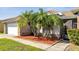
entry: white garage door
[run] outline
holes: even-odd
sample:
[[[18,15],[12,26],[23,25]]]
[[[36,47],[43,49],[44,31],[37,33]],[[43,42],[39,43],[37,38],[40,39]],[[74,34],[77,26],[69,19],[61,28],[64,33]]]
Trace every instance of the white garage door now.
[[[17,23],[11,23],[7,25],[8,29],[8,34],[12,35],[16,35],[14,36],[18,35],[18,30]]]

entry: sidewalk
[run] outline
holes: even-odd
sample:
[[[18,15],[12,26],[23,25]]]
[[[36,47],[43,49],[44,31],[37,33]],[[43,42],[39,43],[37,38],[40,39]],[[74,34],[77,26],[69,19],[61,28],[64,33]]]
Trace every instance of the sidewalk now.
[[[69,46],[69,42],[65,41],[67,40],[63,40],[61,41],[55,45],[48,48],[47,51],[53,51],[51,50],[56,51],[64,51],[67,46]]]
[[[64,49],[70,44],[64,41],[62,41],[52,46],[53,45],[46,44],[35,42],[33,42],[31,41],[18,38],[15,38],[10,35],[5,35],[7,34],[3,35],[0,35],[0,38],[8,38],[16,41],[24,44],[32,46],[43,49],[43,50],[50,51],[64,51]]]

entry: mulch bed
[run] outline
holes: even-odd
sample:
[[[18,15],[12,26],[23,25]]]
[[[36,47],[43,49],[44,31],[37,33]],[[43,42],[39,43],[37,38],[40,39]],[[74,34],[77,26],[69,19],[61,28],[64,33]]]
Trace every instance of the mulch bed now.
[[[16,36],[17,38],[21,38],[27,40],[29,40],[42,43],[49,44],[55,44],[60,41],[61,40],[59,40],[55,38],[50,39],[50,38],[39,37],[31,36]]]

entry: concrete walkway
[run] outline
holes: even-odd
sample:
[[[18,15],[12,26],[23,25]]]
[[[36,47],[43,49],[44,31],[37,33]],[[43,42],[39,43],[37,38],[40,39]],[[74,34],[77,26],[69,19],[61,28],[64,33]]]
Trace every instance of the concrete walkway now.
[[[69,42],[65,40],[63,40],[53,46],[50,47],[45,50],[49,51],[64,51],[65,49],[69,44]]]
[[[0,38],[8,38],[12,40],[14,40],[21,43],[32,46],[43,49],[43,50],[50,51],[64,51],[64,50],[69,44],[69,43],[65,41],[61,41],[58,43],[52,46],[52,45],[40,43],[38,42],[33,42],[28,40],[24,40],[19,38],[15,38],[11,35],[2,34],[4,35],[0,35]]]

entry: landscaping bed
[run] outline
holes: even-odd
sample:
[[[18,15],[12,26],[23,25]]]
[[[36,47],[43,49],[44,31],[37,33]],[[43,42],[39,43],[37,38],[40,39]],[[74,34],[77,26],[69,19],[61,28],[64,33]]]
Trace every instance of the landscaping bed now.
[[[68,31],[68,35],[70,42],[70,48],[69,46],[70,51],[79,51],[79,29],[69,29]]]
[[[46,38],[40,37],[40,38],[33,36],[17,36],[17,38],[21,38],[27,40],[29,40],[41,43],[48,44],[55,44],[60,41],[61,40],[59,40],[55,38],[49,39],[51,38]]]
[[[42,49],[34,47],[27,45],[14,41],[10,39],[2,38],[0,38],[0,51],[44,51]]]

